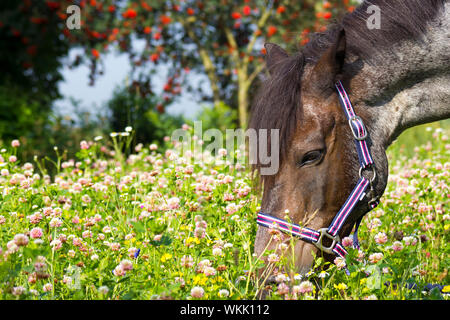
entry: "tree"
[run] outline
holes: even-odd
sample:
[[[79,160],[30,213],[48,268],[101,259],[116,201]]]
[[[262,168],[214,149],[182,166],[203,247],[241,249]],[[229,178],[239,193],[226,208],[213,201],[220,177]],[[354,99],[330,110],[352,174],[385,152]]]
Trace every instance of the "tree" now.
[[[114,132],[123,132],[127,126],[131,126],[135,133],[135,143],[157,142],[162,144],[165,136],[174,130],[180,128],[185,120],[180,116],[173,116],[163,113],[155,108],[161,103],[158,97],[150,93],[142,96],[138,82],[134,82],[129,86],[122,87],[116,89],[111,99],[107,102],[106,106],[109,113],[108,120],[110,129]]]
[[[60,97],[57,85],[62,78],[59,69],[61,65],[60,59],[67,54],[69,47],[67,41],[63,35],[64,26],[64,20],[59,11],[63,6],[64,1],[26,1],[4,0],[0,2],[0,43],[2,47],[0,55],[0,139],[9,140],[21,137],[24,143],[24,148],[31,153],[31,144],[39,144],[46,139],[46,131],[53,100]]]
[[[2,72],[0,76],[0,137],[7,140],[21,136],[30,143],[41,144],[48,140],[49,118],[53,101],[60,97],[57,86],[62,79],[59,69],[70,48],[81,47],[86,51],[69,64],[72,68],[87,62],[91,67],[90,80],[92,84],[104,72],[103,55],[114,48],[128,55],[133,67],[130,79],[138,84],[140,97],[145,98],[154,91],[154,76],[159,66],[164,65],[170,69],[162,89],[162,97],[156,104],[150,103],[155,112],[163,113],[166,106],[174,101],[183,90],[197,93],[201,100],[213,102],[217,107],[223,102],[237,110],[239,126],[246,127],[250,101],[259,75],[264,68],[264,43],[268,41],[278,43],[291,50],[306,43],[311,32],[322,30],[329,20],[353,8],[349,0],[318,1],[314,0],[124,0],[78,0],[74,1],[4,0],[0,4],[0,41],[2,48],[0,55],[0,64]],[[212,94],[206,94],[186,80],[190,72],[204,73],[209,81]],[[79,28],[73,28],[69,22],[74,15],[66,9],[72,5],[78,5],[81,13]],[[143,42],[144,46],[140,48],[134,47],[135,39]]]
[[[192,70],[206,74],[209,80],[212,93],[212,97],[202,97],[216,103],[223,101],[238,108],[240,127],[246,127],[250,100],[250,89],[264,67],[263,57],[265,53],[263,45],[266,41],[278,42],[288,48],[292,48],[306,44],[312,31],[321,31],[331,18],[353,9],[349,0],[320,1],[308,0],[168,0],[119,0],[115,1],[81,0],[79,4],[83,12],[82,29],[67,32],[72,43],[84,47],[91,64],[92,82],[102,71],[98,68],[103,54],[115,45],[123,52],[127,52],[140,79],[151,83],[151,70],[160,63],[166,63],[170,68],[171,80],[164,85],[164,104],[170,103],[182,90],[184,75]],[[133,39],[141,39],[145,41],[145,48],[139,51],[132,47]],[[178,83],[174,84],[174,79],[179,79]]]

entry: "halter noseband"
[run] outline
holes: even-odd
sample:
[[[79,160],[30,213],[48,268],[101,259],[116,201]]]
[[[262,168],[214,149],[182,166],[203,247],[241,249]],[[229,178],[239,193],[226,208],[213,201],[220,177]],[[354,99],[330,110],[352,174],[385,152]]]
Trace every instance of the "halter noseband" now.
[[[376,173],[372,156],[366,142],[368,133],[361,118],[356,115],[349,98],[341,82],[339,81],[335,84],[339,97],[340,103],[343,109],[353,135],[360,165],[359,174],[359,180],[344,204],[338,212],[329,227],[315,230],[295,224],[286,221],[261,212],[257,215],[257,223],[262,226],[270,228],[276,228],[282,231],[293,235],[305,241],[313,244],[322,251],[330,254],[333,253],[340,257],[344,257],[347,253],[342,244],[338,233],[353,210],[358,202],[363,200],[366,195],[369,199],[368,203],[370,211],[378,205],[379,200],[374,191],[373,182],[376,177]],[[363,216],[356,221],[353,239],[353,243],[356,248],[359,248],[357,232]],[[368,179],[361,174],[365,169],[370,169],[372,173],[372,177]],[[324,237],[331,240],[332,244],[328,246],[323,245]],[[366,193],[366,189],[370,186],[370,191]]]

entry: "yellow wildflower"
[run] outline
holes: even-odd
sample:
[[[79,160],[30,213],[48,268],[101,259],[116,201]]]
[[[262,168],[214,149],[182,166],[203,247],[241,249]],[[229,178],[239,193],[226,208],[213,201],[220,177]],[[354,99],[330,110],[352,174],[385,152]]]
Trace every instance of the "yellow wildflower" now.
[[[198,285],[202,286],[205,285],[208,279],[204,274],[199,274],[195,276],[194,275],[193,281],[193,285]]]
[[[165,262],[168,260],[170,260],[172,258],[172,254],[166,253],[164,254],[163,254],[160,260],[164,263]]]
[[[220,283],[224,282],[224,279],[220,276],[216,276],[216,277],[211,279],[211,283],[216,284],[214,283],[218,283],[216,282]]]
[[[221,283],[225,281],[221,276],[219,276],[216,278],[219,283]]]
[[[188,246],[193,243],[196,244],[200,244],[200,240],[196,237],[188,237],[185,242],[186,245]]]
[[[135,240],[135,238],[130,238],[132,239],[128,239],[124,241],[124,244],[128,245],[132,244]]]
[[[344,290],[348,288],[346,284],[342,283],[337,284],[339,285],[334,284],[334,286],[333,284],[334,288],[336,288],[338,290]]]

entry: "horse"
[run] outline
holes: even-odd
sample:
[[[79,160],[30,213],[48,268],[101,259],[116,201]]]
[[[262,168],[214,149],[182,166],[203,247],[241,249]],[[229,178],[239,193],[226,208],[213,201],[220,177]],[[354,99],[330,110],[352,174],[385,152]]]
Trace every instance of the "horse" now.
[[[315,256],[322,256],[329,262],[346,253],[339,239],[349,236],[355,225],[355,234],[363,216],[376,206],[386,187],[388,178],[388,161],[385,150],[406,129],[422,124],[450,118],[450,0],[372,0],[365,2],[321,33],[315,33],[307,45],[291,55],[277,44],[265,43],[267,76],[261,85],[253,103],[248,127],[255,130],[278,130],[279,136],[275,145],[279,152],[279,170],[274,174],[262,176],[261,171],[265,164],[258,160],[254,167],[260,177],[262,196],[254,247],[254,254],[267,262],[265,250],[272,250],[293,260],[296,272],[304,274],[311,269]],[[381,21],[378,28],[369,27],[368,21],[371,17],[371,5],[379,9]],[[293,235],[297,237],[293,249],[282,253],[280,243],[288,243]],[[274,230],[281,231],[281,242],[271,241]],[[269,150],[273,142],[269,136],[267,142]]]

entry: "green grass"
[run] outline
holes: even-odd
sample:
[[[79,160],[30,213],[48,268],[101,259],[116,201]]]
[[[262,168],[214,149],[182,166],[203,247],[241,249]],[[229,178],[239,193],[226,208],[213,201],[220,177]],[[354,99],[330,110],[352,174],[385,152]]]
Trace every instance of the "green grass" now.
[[[392,157],[399,156],[397,155],[401,154],[408,157],[413,157],[415,153],[414,150],[415,147],[426,144],[428,141],[432,141],[434,139],[433,134],[435,130],[439,128],[449,133],[450,127],[450,119],[444,120],[435,122],[428,124],[422,125],[408,129],[401,134],[393,143],[388,149],[387,153]]]
[[[217,160],[209,165],[187,165],[171,145],[160,147],[161,152],[145,147],[126,158],[120,151],[129,144],[131,137],[119,134],[110,141],[101,140],[79,151],[74,162],[59,160],[57,178],[50,181],[45,173],[40,159],[34,165],[8,161],[18,150],[9,146],[2,153],[0,185],[0,299],[254,299],[261,286],[255,276],[256,270],[264,264],[252,254],[256,227],[255,219],[260,202],[251,189],[252,183],[245,168],[233,168]],[[404,132],[389,150],[390,164],[390,180],[380,206],[368,214],[360,228],[361,252],[351,248],[345,262],[349,271],[349,276],[337,265],[317,257],[314,270],[303,276],[296,274],[284,257],[266,267],[283,269],[287,272],[278,276],[279,283],[271,286],[267,299],[444,299],[448,296],[449,236],[448,191],[449,153],[449,121],[440,123],[444,131],[436,131],[437,124],[418,127]],[[425,286],[431,283],[445,286],[443,294],[438,290],[426,291]],[[416,288],[408,289],[414,283]]]

